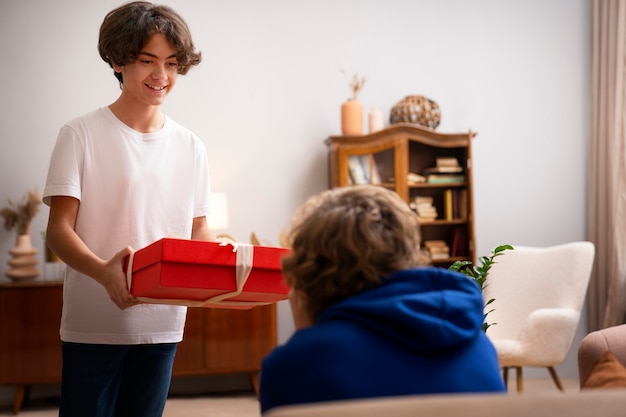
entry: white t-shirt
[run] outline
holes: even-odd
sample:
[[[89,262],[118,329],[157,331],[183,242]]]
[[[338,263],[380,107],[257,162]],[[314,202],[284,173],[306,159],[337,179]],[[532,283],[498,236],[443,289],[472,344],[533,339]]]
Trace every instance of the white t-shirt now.
[[[108,108],[104,107],[71,121],[61,128],[52,156],[43,197],[43,202],[49,205],[52,196],[70,196],[81,200],[74,230],[92,251],[103,259],[108,259],[128,245],[136,250],[164,237],[191,237],[193,218],[208,215],[210,208],[210,192],[207,156],[203,143],[191,132],[167,117],[161,130],[151,133],[139,133],[121,122]],[[120,310],[110,299],[105,289],[93,279],[68,267],[64,282],[63,308],[60,333],[62,341],[101,344],[135,344],[180,342],[182,338],[187,307],[152,304],[143,304]]]

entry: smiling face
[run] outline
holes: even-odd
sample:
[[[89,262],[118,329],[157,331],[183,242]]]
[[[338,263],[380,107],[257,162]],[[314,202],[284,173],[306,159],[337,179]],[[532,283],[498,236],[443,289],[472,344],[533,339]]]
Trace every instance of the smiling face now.
[[[140,106],[160,106],[175,84],[178,76],[178,62],[175,56],[177,52],[164,35],[155,33],[148,41],[140,52],[135,62],[122,66],[114,65],[114,70],[122,74],[123,78],[123,86],[121,98],[127,105]]]

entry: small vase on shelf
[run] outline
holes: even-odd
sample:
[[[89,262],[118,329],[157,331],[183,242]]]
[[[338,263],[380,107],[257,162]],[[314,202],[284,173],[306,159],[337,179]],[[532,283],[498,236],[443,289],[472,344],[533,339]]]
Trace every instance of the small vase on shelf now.
[[[373,107],[369,114],[368,118],[369,124],[369,133],[373,133],[383,129],[384,128],[383,115],[381,111],[377,107]]]
[[[363,134],[363,105],[357,100],[358,95],[366,81],[365,77],[359,77],[358,74],[354,74],[350,80],[349,85],[352,94],[350,98],[341,105],[341,122],[342,134],[345,136],[355,136]]]
[[[347,136],[352,135],[363,135],[363,107],[361,103],[355,99],[350,99],[343,103],[341,107],[341,114],[342,134]]]
[[[17,235],[16,246],[9,251],[11,258],[8,262],[10,269],[6,271],[5,275],[15,282],[32,280],[39,276],[40,272],[37,268],[38,261],[36,257],[37,251],[32,245],[31,237],[29,233]]]
[[[4,221],[4,227],[8,230],[17,229],[17,237],[16,246],[9,251],[12,258],[8,261],[10,269],[6,271],[5,275],[13,281],[33,280],[40,275],[37,265],[38,261],[36,255],[37,251],[32,245],[30,233],[30,223],[36,214],[41,203],[41,199],[37,191],[33,190],[28,192],[21,201],[16,203],[10,199],[8,201],[8,206],[0,209],[0,215]]]

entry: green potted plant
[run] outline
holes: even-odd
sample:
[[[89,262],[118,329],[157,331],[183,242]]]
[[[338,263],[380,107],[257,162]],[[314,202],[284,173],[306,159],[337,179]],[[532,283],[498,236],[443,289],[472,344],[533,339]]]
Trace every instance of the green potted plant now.
[[[492,250],[490,255],[479,257],[477,265],[473,265],[471,261],[456,261],[447,269],[460,272],[474,280],[481,290],[482,291],[487,284],[486,282],[490,269],[495,262],[495,258],[503,254],[507,250],[514,250],[513,246],[507,244],[498,246]],[[495,310],[493,309],[487,311],[487,306],[493,303],[495,299],[490,299],[485,302],[485,311],[484,316],[485,320],[483,324],[483,330],[486,332],[489,327],[495,323],[488,323],[486,319],[488,314]]]

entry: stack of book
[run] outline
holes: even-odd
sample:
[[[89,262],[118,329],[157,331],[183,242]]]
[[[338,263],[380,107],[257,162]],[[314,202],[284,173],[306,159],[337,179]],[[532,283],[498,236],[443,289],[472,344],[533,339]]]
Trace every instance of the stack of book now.
[[[424,176],[411,172],[410,171],[407,175],[407,181],[409,185],[416,184],[424,183],[428,180]]]
[[[432,260],[437,260],[448,259],[450,256],[450,251],[448,246],[446,242],[442,240],[427,240],[422,243],[424,247],[430,254]]]
[[[428,168],[423,172],[423,175],[426,179],[428,183],[460,183],[465,181],[465,177],[463,173],[463,169],[459,164],[457,159],[453,157],[444,157],[440,158],[436,158],[436,167]]]
[[[436,219],[438,215],[436,207],[434,207],[433,202],[433,197],[429,196],[418,196],[410,203],[410,207],[417,213],[420,222],[425,222],[432,221]]]

